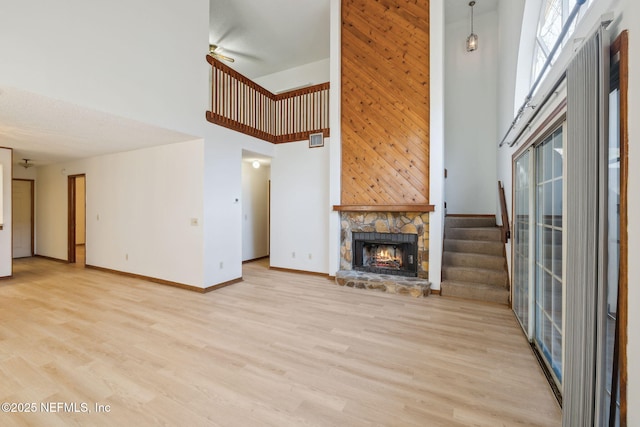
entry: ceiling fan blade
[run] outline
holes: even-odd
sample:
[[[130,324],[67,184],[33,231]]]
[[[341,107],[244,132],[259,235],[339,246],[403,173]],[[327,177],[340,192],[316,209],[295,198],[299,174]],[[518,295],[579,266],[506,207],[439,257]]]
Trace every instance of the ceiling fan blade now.
[[[218,59],[224,60],[230,62],[235,62],[234,58],[227,56],[217,52],[215,51],[219,48],[218,46],[214,44],[209,45],[210,49],[209,54],[214,57]]]
[[[221,54],[215,53],[214,52],[213,56],[219,59],[224,60],[230,62],[235,62],[234,58],[229,57]]]

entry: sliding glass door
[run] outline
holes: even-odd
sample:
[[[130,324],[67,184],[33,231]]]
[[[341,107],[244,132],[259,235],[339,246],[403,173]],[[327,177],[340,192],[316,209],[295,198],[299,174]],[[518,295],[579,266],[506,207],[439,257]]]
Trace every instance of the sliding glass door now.
[[[531,280],[530,275],[533,271],[530,267],[530,253],[532,253],[530,246],[532,242],[530,238],[532,225],[530,209],[532,195],[530,183],[533,157],[530,148],[515,160],[514,173],[513,244],[513,309],[523,329],[529,338],[532,334],[530,318],[529,314],[532,310]]]
[[[563,175],[564,125],[560,125],[549,135],[514,159],[514,191],[513,288],[513,309],[527,336],[534,344],[559,388],[562,389],[563,365],[563,311],[564,306],[563,241]]]
[[[563,317],[563,188],[563,130],[561,126],[536,148],[536,197],[535,201],[536,221],[535,239],[536,243],[535,270],[535,341],[552,371],[560,387],[562,381]]]

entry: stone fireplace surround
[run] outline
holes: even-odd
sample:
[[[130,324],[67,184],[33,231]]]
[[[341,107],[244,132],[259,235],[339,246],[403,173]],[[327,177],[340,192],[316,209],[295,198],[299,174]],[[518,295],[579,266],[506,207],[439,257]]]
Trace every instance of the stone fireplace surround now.
[[[374,289],[392,293],[408,294],[416,297],[430,295],[430,284],[428,280],[429,212],[359,212],[341,211],[341,219],[340,271],[336,273],[336,281],[339,285],[359,288]],[[418,250],[417,277],[407,277],[383,275],[370,273],[363,273],[353,270],[352,264],[353,258],[352,237],[354,232],[396,233],[413,234],[417,235]]]
[[[352,232],[359,232],[395,233],[418,234],[418,277],[426,279],[428,275],[428,259],[429,233],[428,229],[429,213],[407,212],[341,212],[341,236],[340,259],[340,270],[352,270]]]

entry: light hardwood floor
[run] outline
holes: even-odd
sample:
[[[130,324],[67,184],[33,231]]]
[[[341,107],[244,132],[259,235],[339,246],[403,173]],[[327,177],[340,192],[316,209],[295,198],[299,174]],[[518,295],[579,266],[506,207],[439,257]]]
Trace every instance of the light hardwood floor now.
[[[197,293],[39,259],[25,259],[14,262],[14,279],[0,281],[0,402],[36,403],[38,413],[0,413],[0,425],[211,426],[560,426],[562,414],[511,312],[506,307],[437,297],[418,299],[340,287],[321,277],[267,270],[263,261],[244,265],[244,282],[206,294]],[[40,404],[75,403],[79,412],[85,403],[91,412],[44,413]],[[95,404],[110,405],[110,412],[95,413]]]

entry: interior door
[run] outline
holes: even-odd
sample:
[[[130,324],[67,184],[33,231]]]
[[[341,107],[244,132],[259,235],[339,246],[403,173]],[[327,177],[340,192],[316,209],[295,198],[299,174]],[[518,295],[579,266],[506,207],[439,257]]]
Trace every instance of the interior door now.
[[[33,256],[33,181],[29,180],[12,180],[12,192],[13,196],[12,205],[13,227],[13,258],[20,258]]]

